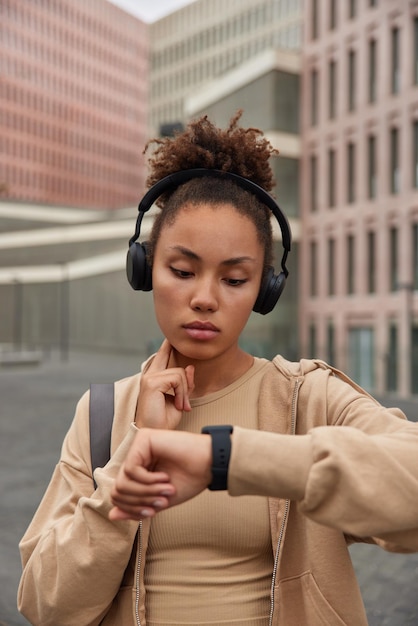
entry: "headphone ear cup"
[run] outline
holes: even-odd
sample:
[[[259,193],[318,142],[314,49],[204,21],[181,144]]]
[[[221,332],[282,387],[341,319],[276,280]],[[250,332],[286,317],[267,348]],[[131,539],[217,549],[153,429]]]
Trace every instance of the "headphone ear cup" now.
[[[286,276],[284,272],[282,272],[278,275],[274,275],[274,269],[270,266],[262,281],[257,299],[253,307],[253,311],[264,315],[272,311],[276,304],[285,286],[286,280]]]
[[[147,260],[147,253],[146,242],[142,243],[135,242],[130,245],[128,250],[126,262],[126,270],[128,281],[133,289],[136,290],[148,291],[152,290],[152,272]]]

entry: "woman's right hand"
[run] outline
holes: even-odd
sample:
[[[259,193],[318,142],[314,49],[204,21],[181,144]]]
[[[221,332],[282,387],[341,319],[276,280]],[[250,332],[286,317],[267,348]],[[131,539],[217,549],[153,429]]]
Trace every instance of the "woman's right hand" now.
[[[175,429],[181,419],[183,411],[191,411],[190,395],[194,387],[194,366],[190,365],[185,368],[179,367],[168,367],[172,347],[166,338],[145,373],[141,376],[140,389],[135,423],[139,428],[143,427],[165,429]]]

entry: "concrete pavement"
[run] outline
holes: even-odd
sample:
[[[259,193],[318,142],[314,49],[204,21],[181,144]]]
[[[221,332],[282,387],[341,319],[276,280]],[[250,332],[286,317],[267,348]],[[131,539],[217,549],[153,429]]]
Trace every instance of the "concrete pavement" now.
[[[71,353],[68,361],[62,361],[56,353],[37,366],[0,367],[0,457],[1,461],[0,484],[1,505],[0,514],[0,626],[23,626],[28,624],[16,610],[16,593],[21,570],[17,544],[24,532],[40,500],[59,456],[61,443],[72,418],[77,400],[92,382],[109,382],[136,372],[144,355],[98,354]],[[370,626],[418,626],[418,554],[410,555],[388,554],[374,546],[357,545],[350,549],[359,579],[369,619]],[[401,405],[411,419],[418,422],[418,402],[410,401]],[[381,399],[385,404],[396,405],[396,401]]]

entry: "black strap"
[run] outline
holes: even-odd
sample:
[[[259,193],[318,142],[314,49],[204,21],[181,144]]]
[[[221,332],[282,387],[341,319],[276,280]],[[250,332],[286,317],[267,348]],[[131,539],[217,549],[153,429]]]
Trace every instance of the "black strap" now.
[[[104,467],[110,458],[110,450],[111,434],[114,411],[114,383],[96,383],[90,385],[90,444],[92,471],[92,476],[96,467]],[[93,477],[94,489],[98,488]]]

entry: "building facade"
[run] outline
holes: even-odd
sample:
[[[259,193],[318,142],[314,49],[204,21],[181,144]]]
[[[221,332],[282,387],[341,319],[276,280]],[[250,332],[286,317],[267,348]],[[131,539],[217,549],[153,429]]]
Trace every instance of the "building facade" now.
[[[144,188],[144,172],[142,151],[147,138],[148,26],[105,0],[34,0],[1,0],[0,10],[0,197],[17,201],[109,209],[135,205]]]
[[[162,127],[187,120],[185,109],[185,100],[199,93],[200,89],[259,55],[262,51],[280,48],[299,51],[301,45],[303,10],[303,0],[227,0],[197,0],[150,25],[151,49],[150,84],[150,131],[154,136],[158,135]]]
[[[342,3],[337,0],[308,0],[306,4],[306,22],[302,69],[301,186],[302,223],[300,289],[300,336],[302,353],[322,357],[349,373],[357,382],[376,392],[392,392],[405,396],[418,391],[418,3],[410,0],[354,0]]]

